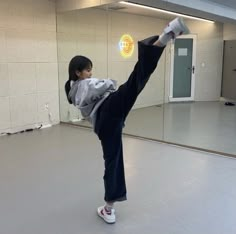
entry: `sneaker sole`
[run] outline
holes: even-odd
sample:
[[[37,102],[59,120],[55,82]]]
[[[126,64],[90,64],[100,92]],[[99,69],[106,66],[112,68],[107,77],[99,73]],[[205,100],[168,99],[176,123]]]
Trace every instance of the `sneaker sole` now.
[[[183,29],[183,31],[181,35],[182,35],[189,34],[190,32],[189,28],[186,26],[182,18],[179,17],[178,19],[178,23],[180,24]],[[171,32],[171,29],[169,28],[167,28],[163,30],[165,31],[163,32],[167,33]],[[176,36],[180,36],[180,35],[176,35]]]
[[[183,34],[189,34],[190,32],[189,28],[186,26],[182,18],[179,18],[179,22],[184,29]]]
[[[108,221],[104,218],[105,217],[101,215],[99,211],[97,211],[97,215],[101,218],[108,224],[113,224],[117,221]]]

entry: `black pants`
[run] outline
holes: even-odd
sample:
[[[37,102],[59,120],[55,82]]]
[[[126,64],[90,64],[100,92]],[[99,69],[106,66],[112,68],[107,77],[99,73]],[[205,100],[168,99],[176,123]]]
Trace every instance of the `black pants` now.
[[[105,164],[104,182],[105,188],[105,201],[110,202],[121,201],[126,200],[126,188],[123,158],[122,135],[122,131],[126,117],[133,106],[139,94],[143,89],[156,67],[164,48],[153,46],[153,44],[158,38],[158,36],[154,36],[138,42],[138,61],[135,66],[134,69],[129,78],[124,84],[119,87],[117,91],[111,94],[102,104],[97,113],[97,117],[95,131],[101,142],[104,156]]]

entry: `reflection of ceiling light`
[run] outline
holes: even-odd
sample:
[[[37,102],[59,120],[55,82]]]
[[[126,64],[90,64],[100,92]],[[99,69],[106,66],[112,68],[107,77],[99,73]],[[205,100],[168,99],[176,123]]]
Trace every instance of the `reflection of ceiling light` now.
[[[210,23],[214,23],[214,21],[203,19],[204,18],[195,17],[187,15],[174,12],[160,9],[152,7],[139,4],[128,2],[122,1],[118,3],[124,4],[129,6],[133,6],[149,10],[157,11],[160,12],[173,15],[178,16],[180,16],[191,19],[204,21]]]

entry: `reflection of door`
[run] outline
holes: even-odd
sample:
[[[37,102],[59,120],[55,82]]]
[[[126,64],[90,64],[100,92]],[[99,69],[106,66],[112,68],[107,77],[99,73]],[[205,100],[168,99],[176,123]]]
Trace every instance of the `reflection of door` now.
[[[224,46],[224,58],[223,73],[222,92],[222,97],[228,98],[231,99],[236,100],[236,40],[232,40],[234,41],[225,41]]]
[[[188,38],[186,37],[177,38],[172,48],[172,67],[170,87],[170,94],[169,101],[194,101],[194,88],[195,84],[194,80],[195,68],[195,45],[194,36],[188,36]]]

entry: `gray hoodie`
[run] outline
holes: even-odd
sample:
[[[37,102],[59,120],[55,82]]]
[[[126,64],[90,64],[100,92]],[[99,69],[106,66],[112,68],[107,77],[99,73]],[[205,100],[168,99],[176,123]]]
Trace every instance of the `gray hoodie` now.
[[[87,78],[89,79],[78,80],[74,82],[72,80],[71,85],[71,89],[69,93],[69,97],[74,105],[78,108],[80,109],[82,116],[86,119],[92,124],[94,129],[95,129],[96,117],[97,110],[104,101],[112,92],[116,91],[117,82],[115,80],[107,79]]]

